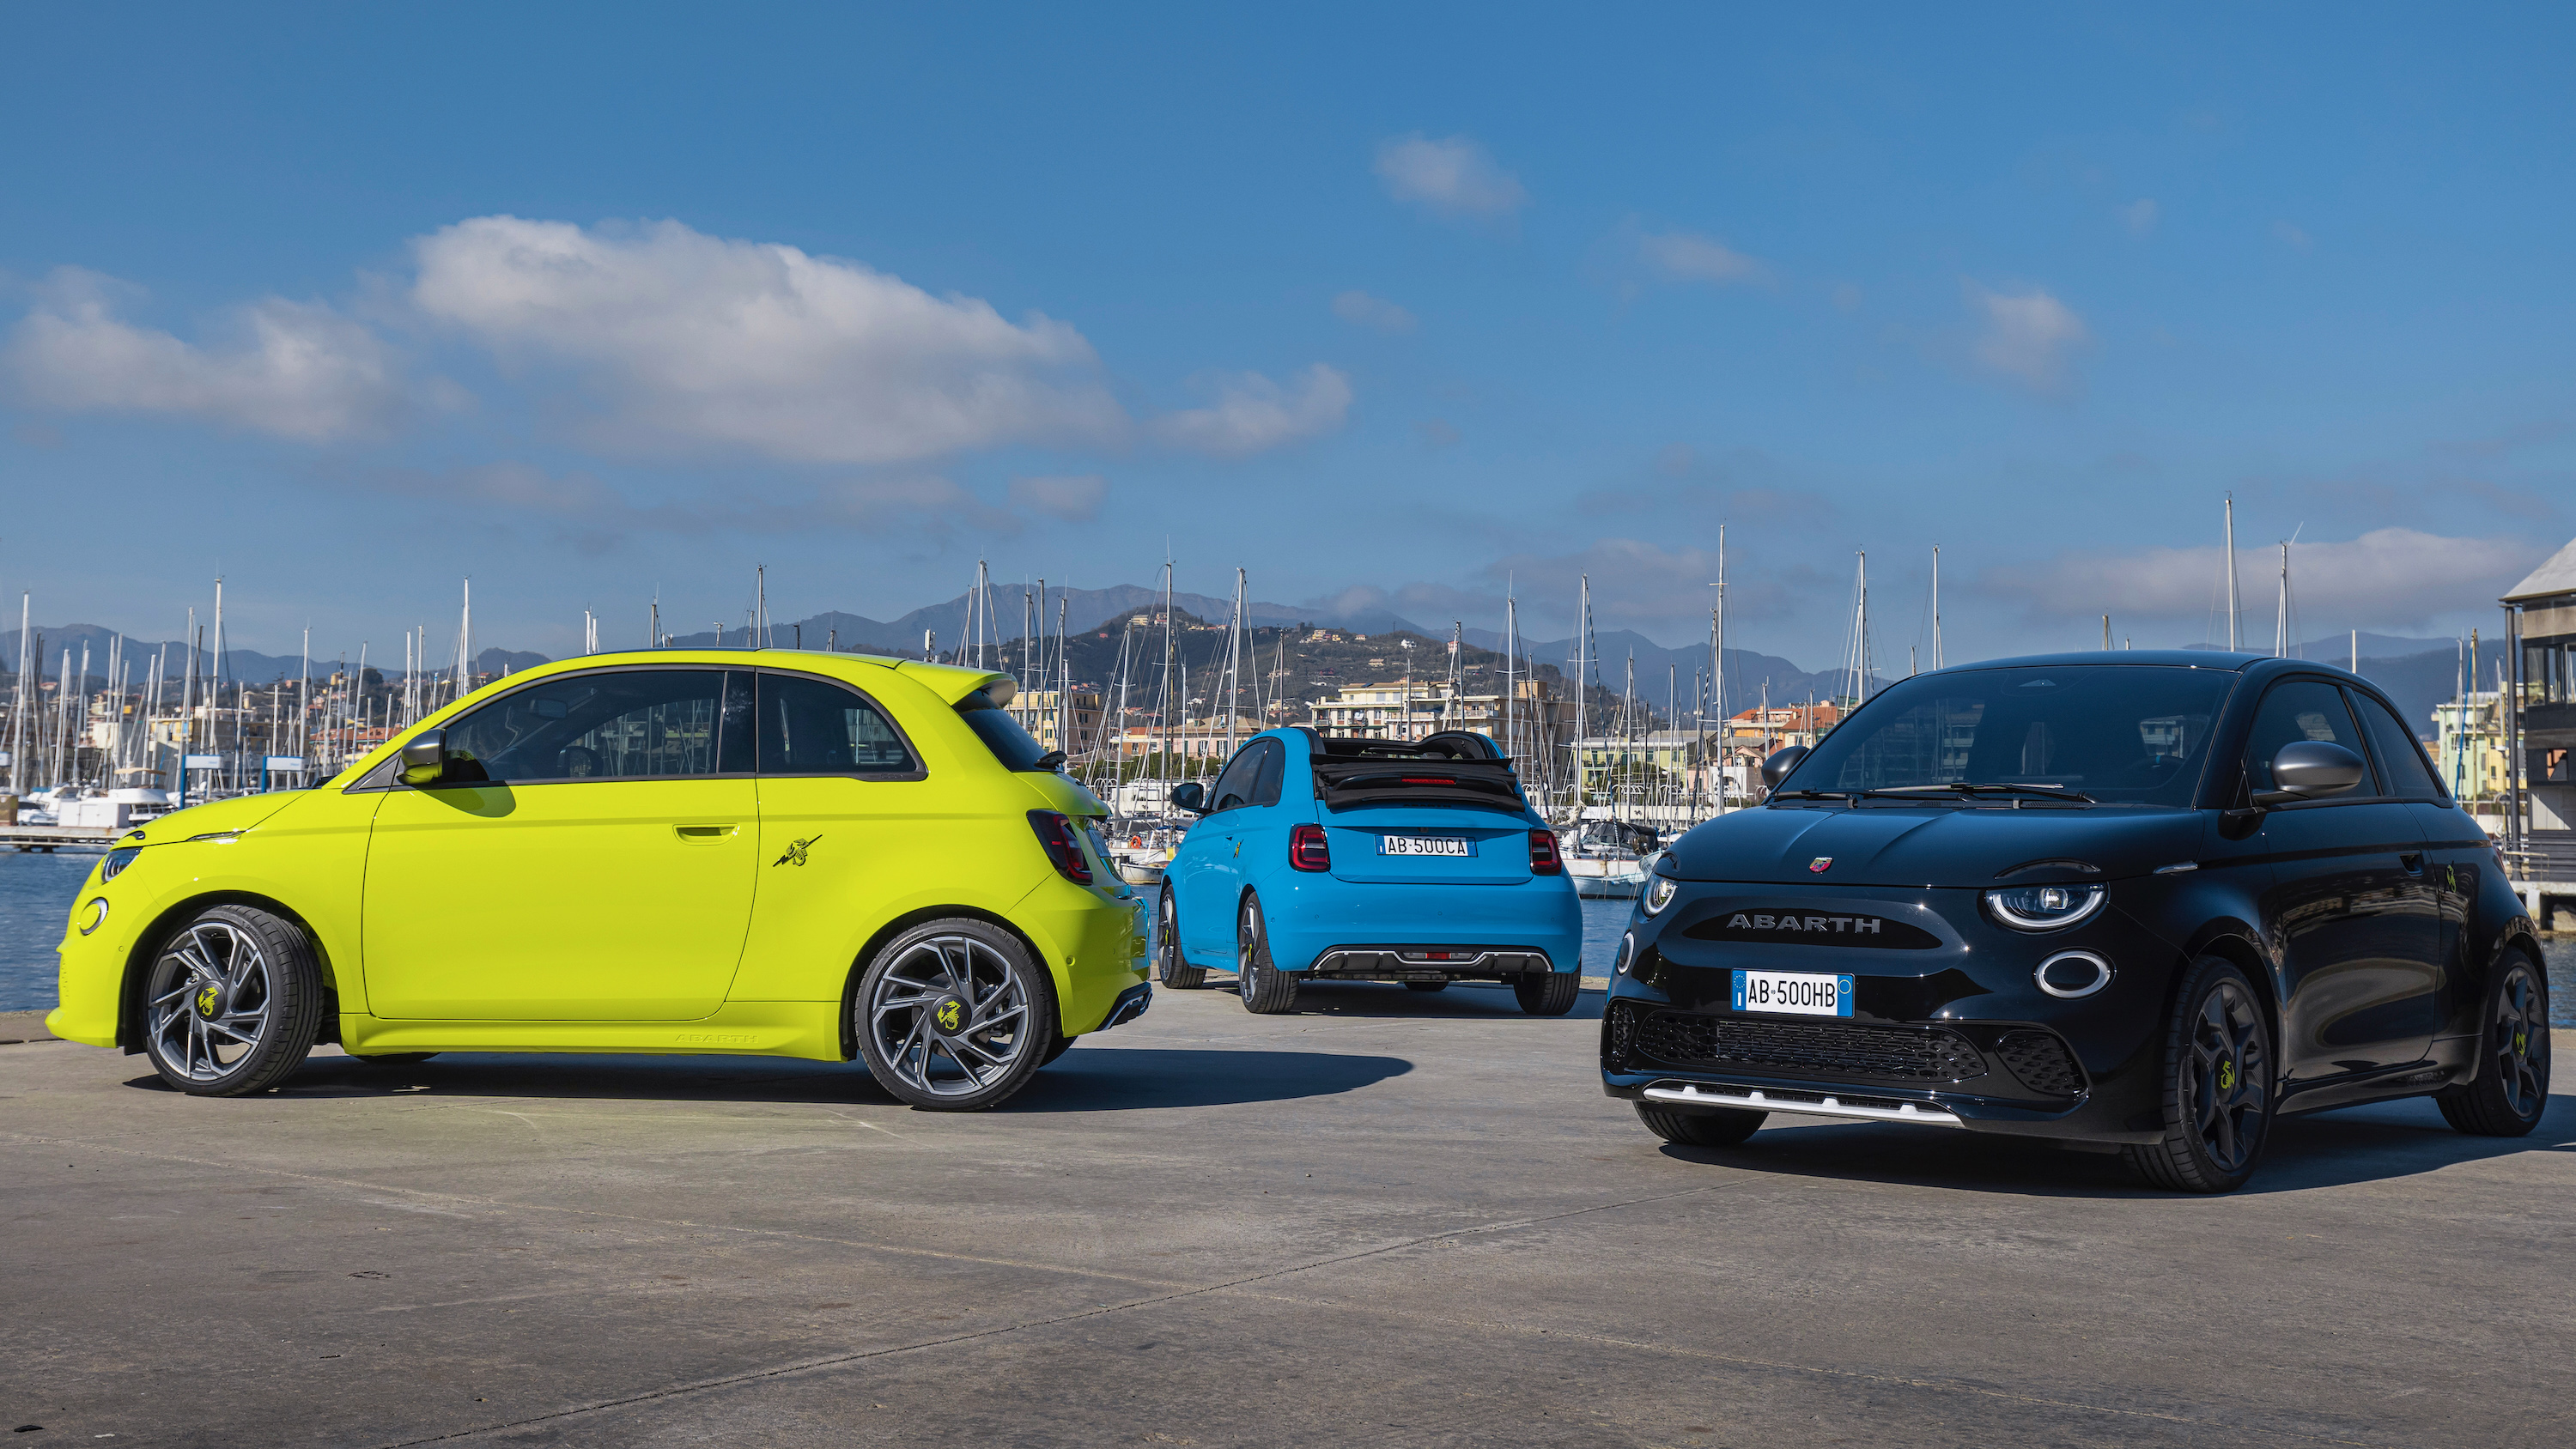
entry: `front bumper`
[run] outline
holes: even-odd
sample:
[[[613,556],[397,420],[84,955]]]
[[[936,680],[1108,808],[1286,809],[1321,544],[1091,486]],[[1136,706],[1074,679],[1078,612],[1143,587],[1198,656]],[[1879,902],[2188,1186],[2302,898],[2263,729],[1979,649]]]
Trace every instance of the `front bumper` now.
[[[1634,912],[1602,1022],[1601,1065],[1606,1093],[1679,1107],[1723,1107],[1854,1120],[1888,1121],[2097,1142],[2148,1142],[2160,1136],[2161,1034],[2179,951],[2115,909],[2062,933],[2022,934],[1984,921],[1971,891],[1692,883],[1658,918]],[[1732,1003],[1737,968],[1851,975],[1853,1015],[1847,1018],[1736,1011]],[[1883,917],[1890,926],[1866,948],[1827,935],[1816,943],[1718,939],[1710,924],[1764,909]],[[2080,947],[2114,962],[2113,984],[2080,1001],[2041,992],[2031,972],[2045,956]]]

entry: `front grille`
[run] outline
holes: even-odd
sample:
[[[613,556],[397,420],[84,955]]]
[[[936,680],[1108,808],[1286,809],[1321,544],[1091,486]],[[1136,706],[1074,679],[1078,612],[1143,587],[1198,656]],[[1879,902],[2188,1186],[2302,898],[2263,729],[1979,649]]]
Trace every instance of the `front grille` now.
[[[2051,1096],[2072,1097],[2084,1090],[2084,1074],[2067,1047],[2054,1033],[2026,1030],[2006,1033],[1997,1043],[1996,1054],[2018,1080],[2035,1092]]]
[[[1604,1068],[1614,1071],[1625,1071],[1634,1045],[1639,1010],[1631,1001],[1612,1002],[1604,1015],[1601,1051]]]
[[[1886,1028],[1851,1024],[1754,1021],[1655,1010],[1637,1027],[1636,1048],[1640,1054],[1677,1066],[1751,1067],[1784,1072],[1819,1072],[1917,1082],[1955,1082],[1986,1075],[1982,1055],[1963,1037],[1947,1030]]]

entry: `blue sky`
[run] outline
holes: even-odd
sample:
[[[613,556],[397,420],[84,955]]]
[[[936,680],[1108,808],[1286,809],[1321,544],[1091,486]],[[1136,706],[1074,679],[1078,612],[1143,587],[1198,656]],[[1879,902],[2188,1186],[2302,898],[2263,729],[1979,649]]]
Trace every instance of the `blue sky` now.
[[[1534,632],[1561,630],[1586,570],[1604,623],[1677,643],[1701,635],[1722,522],[1736,607],[1729,641],[1827,667],[1846,638],[1855,551],[1869,550],[1881,667],[1918,641],[1931,546],[1940,544],[1950,657],[2087,645],[2105,612],[2142,646],[2210,638],[2221,496],[2236,495],[2255,636],[2271,638],[2273,541],[2293,534],[2300,632],[2446,633],[2493,620],[2492,598],[2576,530],[2569,410],[2570,17],[2561,9],[1852,9],[1820,21],[1695,7],[1581,11],[1490,8],[691,10],[607,6],[54,10],[0,11],[0,495],[0,591],[33,590],[37,615],[167,637],[222,573],[239,643],[279,651],[308,619],[324,652],[452,618],[458,577],[475,578],[479,639],[560,654],[595,607],[608,645],[640,643],[648,597],[684,628],[741,616],[753,564],[767,563],[777,618],[837,607],[887,617],[960,591],[980,553],[1003,579],[1149,583],[1169,542],[1184,587],[1223,593],[1241,565],[1261,599],[1386,603],[1421,622],[1495,626],[1510,583]]]

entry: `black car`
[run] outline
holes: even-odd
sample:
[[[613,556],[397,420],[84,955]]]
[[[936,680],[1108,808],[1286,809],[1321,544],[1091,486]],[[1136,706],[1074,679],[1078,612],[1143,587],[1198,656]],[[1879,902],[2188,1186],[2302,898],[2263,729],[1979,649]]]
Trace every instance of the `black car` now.
[[[1604,1084],[1667,1141],[1710,1148],[1743,1143],[1770,1113],[1896,1122],[2109,1145],[2162,1188],[2219,1193],[2250,1178],[2276,1116],[2427,1094],[2459,1131],[2511,1137],[2536,1125],[2549,1093],[2547,982],[2533,926],[2484,831],[2451,799],[2384,695],[2354,674],[2313,662],[2219,653],[2129,651],[2031,657],[1937,671],[1886,687],[1809,750],[1783,750],[1764,766],[1769,798],[1687,832],[1654,869],[1620,946],[1600,1039]]]

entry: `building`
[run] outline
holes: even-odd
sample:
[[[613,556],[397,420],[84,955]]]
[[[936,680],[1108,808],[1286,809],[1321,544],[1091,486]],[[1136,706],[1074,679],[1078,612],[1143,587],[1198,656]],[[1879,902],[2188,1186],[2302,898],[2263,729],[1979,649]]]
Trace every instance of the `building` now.
[[[1517,756],[1533,752],[1532,740],[1563,741],[1572,733],[1573,704],[1554,697],[1545,679],[1514,680],[1509,711],[1503,693],[1452,693],[1448,680],[1349,684],[1311,706],[1314,727],[1328,735],[1412,741],[1442,730],[1465,730],[1485,734],[1503,743]]]
[[[2571,771],[2571,750],[2576,750],[2576,541],[2572,541],[2504,595],[2510,674],[2504,720],[2506,766],[2504,788],[2507,851],[2520,875],[2552,882],[2576,882],[2576,771]]]
[[[1067,693],[1051,689],[1017,692],[1005,711],[1045,748],[1075,756],[1092,747],[1099,738],[1103,715],[1102,695],[1094,689],[1077,688]],[[1069,722],[1071,743],[1066,743],[1063,737]],[[1070,721],[1066,716],[1069,703]]]

